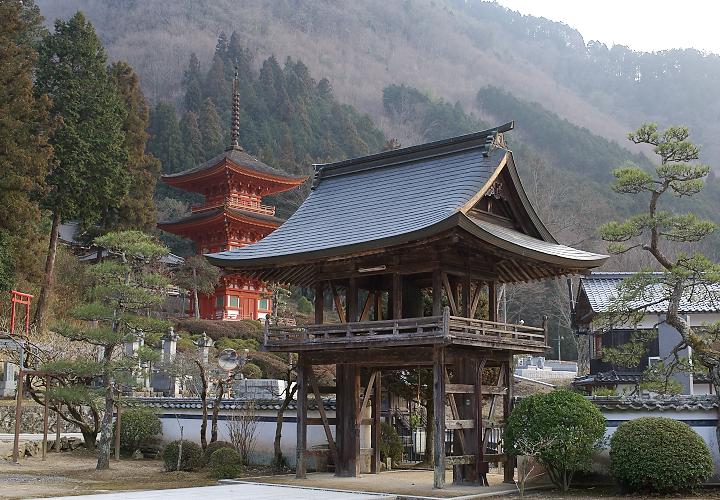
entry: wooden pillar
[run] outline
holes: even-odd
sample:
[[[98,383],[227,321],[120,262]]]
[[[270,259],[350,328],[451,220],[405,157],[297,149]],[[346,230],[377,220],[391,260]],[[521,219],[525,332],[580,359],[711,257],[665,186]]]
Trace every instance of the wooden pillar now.
[[[381,432],[382,380],[381,382],[382,372],[378,370],[375,377],[374,388],[374,392],[372,402],[372,427],[371,444],[373,451],[371,459],[371,473],[375,474],[380,472],[380,465],[381,459],[380,454]]]
[[[469,274],[462,277],[461,287],[462,287],[461,313],[463,317],[468,318],[470,317],[471,301],[471,280]]]
[[[318,281],[315,285],[315,295],[314,306],[315,310],[314,313],[315,319],[314,317],[315,324],[322,324],[324,321],[324,287],[322,281]]]
[[[489,321],[498,322],[497,307],[497,295],[496,282],[492,281],[488,283],[488,317]]]
[[[297,371],[297,424],[296,459],[296,478],[305,479],[306,475],[307,423],[307,411],[308,375],[307,364],[304,353],[298,353]]]
[[[55,433],[56,437],[54,446],[55,452],[60,453],[61,451],[61,427],[62,423],[60,413],[62,405],[59,401],[56,404],[57,411],[56,412],[56,429]]]
[[[433,271],[432,280],[433,312],[432,313],[433,316],[438,316],[442,315],[442,289],[443,291],[442,273],[438,268],[437,270]]]
[[[433,349],[433,389],[434,429],[434,488],[443,488],[445,484],[445,467],[446,463],[445,454],[445,401],[446,397],[445,390],[445,350],[443,346],[435,346]]]
[[[503,418],[505,423],[507,423],[509,415],[512,410],[512,404],[514,380],[513,374],[514,362],[512,354],[510,354],[504,366],[505,372],[504,377],[507,389],[503,402]],[[504,475],[503,483],[514,484],[515,462],[515,457],[505,451],[505,463],[503,471]]]
[[[336,475],[342,477],[355,477],[359,475],[360,436],[359,427],[357,423],[357,413],[359,409],[360,385],[360,375],[358,365],[338,364],[336,368],[337,377],[336,412],[336,434],[338,453],[338,462],[336,466]]]
[[[19,461],[19,440],[22,417],[22,409],[24,386],[24,373],[22,369],[22,362],[20,367],[16,381],[16,397],[15,420],[14,439],[12,457],[12,461],[17,464]]]
[[[348,285],[346,299],[346,308],[347,312],[346,321],[349,322],[357,322],[359,318],[358,317],[358,294],[357,281],[355,277],[350,277]]]
[[[392,306],[392,319],[402,319],[402,276],[396,272],[392,276],[392,299],[393,297]]]
[[[374,298],[375,302],[374,306],[375,314],[375,321],[379,321],[383,319],[382,316],[382,290],[376,290],[374,293]]]

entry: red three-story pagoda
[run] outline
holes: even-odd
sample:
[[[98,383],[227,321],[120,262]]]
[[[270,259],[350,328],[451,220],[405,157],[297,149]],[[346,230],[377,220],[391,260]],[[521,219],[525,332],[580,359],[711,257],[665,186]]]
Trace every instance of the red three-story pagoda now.
[[[232,143],[223,153],[200,165],[178,173],[163,175],[160,179],[167,184],[183,190],[202,194],[205,200],[202,204],[192,207],[192,214],[180,220],[157,224],[160,229],[193,240],[199,254],[236,249],[262,239],[283,223],[283,219],[275,217],[275,206],[262,205],[262,198],[267,195],[284,191],[297,187],[305,181],[305,177],[293,177],[267,165],[245,152],[238,142],[239,130],[239,98],[236,73],[233,83]],[[199,303],[200,315],[202,319],[262,319],[270,312],[272,306],[263,283],[236,273],[224,274],[214,294],[201,296]]]

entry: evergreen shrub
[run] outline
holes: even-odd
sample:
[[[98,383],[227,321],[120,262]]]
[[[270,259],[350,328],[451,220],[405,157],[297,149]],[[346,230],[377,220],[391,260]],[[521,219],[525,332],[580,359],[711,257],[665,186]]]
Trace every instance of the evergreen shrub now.
[[[522,456],[524,450],[531,448],[536,449],[536,458],[546,470],[551,481],[563,491],[567,491],[576,472],[589,470],[593,453],[600,448],[605,432],[605,420],[598,408],[581,395],[567,390],[557,390],[544,394],[535,394],[522,399],[512,411],[508,419],[504,436],[506,445],[511,453]]]
[[[202,449],[197,443],[185,440],[182,443],[182,455],[181,459],[180,470],[185,471],[190,471],[195,470],[201,467],[203,454]],[[165,467],[167,471],[174,471],[178,470],[178,459],[180,440],[169,443],[164,449],[163,456]]]
[[[126,454],[131,454],[140,448],[144,441],[154,436],[162,434],[162,426],[160,420],[152,409],[148,408],[129,408],[121,412],[120,435],[120,443],[121,451]]]
[[[224,447],[214,451],[210,456],[208,467],[212,475],[218,479],[231,479],[237,477],[240,473],[242,468],[240,454],[233,448]]]
[[[381,438],[380,449],[381,459],[384,461],[388,457],[390,457],[394,466],[402,461],[403,447],[402,439],[401,439],[396,430],[390,423],[384,422],[381,425]]]
[[[210,456],[216,451],[223,448],[230,448],[234,449],[233,443],[226,441],[217,441],[208,443],[204,451],[203,456],[203,464],[205,465],[209,462]]]
[[[668,493],[691,490],[703,483],[713,473],[713,462],[711,452],[702,438],[689,426],[682,422],[667,418],[655,417],[644,417],[622,423],[617,429],[610,440],[611,471],[623,489],[630,492],[643,491],[658,493]]]

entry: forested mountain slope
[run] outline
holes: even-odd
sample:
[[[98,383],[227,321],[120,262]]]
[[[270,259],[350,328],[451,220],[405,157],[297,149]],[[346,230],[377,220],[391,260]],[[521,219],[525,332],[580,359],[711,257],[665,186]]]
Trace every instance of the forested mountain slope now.
[[[48,21],[82,8],[97,27],[112,57],[126,59],[142,74],[145,91],[152,101],[182,98],[181,79],[191,51],[197,52],[200,60],[210,60],[218,33],[238,31],[243,45],[251,48],[258,63],[273,53],[281,62],[287,56],[301,59],[318,78],[328,77],[339,100],[370,113],[382,127],[382,111],[377,97],[385,86],[399,82],[429,91],[453,103],[457,101],[473,110],[478,89],[492,85],[523,99],[540,102],[547,109],[574,123],[604,137],[621,141],[625,132],[645,120],[687,124],[703,147],[705,161],[720,166],[720,147],[715,139],[720,135],[720,57],[691,50],[667,51],[653,55],[585,41],[575,29],[541,18],[519,15],[496,4],[474,0],[362,0],[272,0],[182,0],[145,2],[136,0],[38,0]]]

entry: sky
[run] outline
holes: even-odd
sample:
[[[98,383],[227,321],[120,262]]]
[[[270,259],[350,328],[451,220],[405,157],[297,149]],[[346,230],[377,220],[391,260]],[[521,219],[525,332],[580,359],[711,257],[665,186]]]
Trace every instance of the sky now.
[[[497,0],[499,4],[523,14],[546,18],[564,23],[578,30],[586,41],[598,40],[609,46],[616,44],[624,45],[638,51],[655,51],[674,48],[692,48],[720,54],[720,30],[717,25],[720,18],[720,2],[715,0],[685,0],[681,1],[659,0]]]

